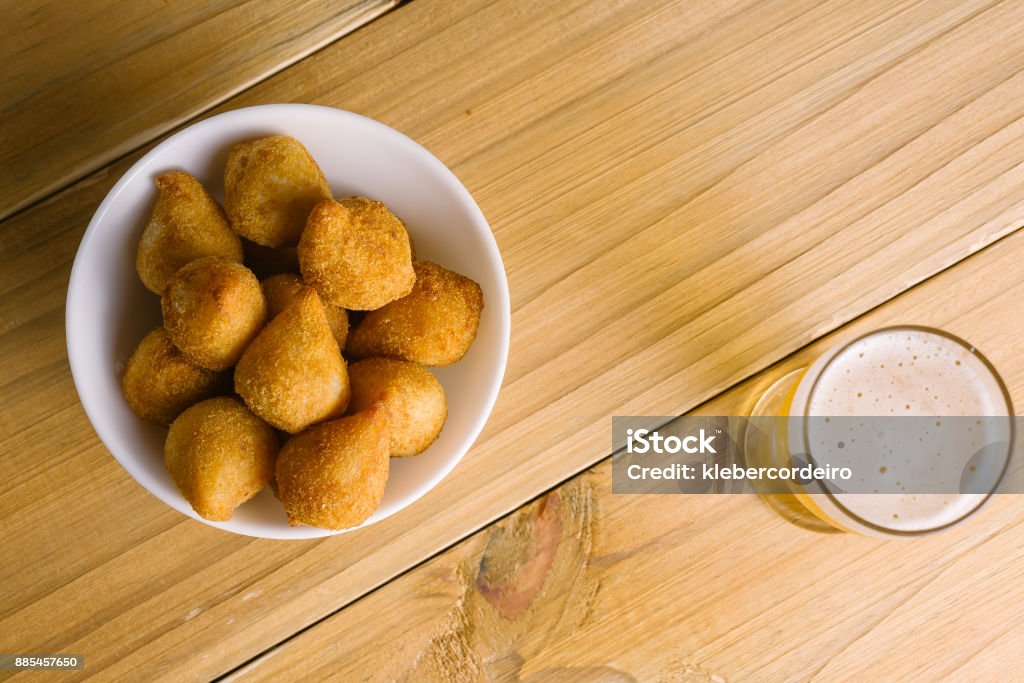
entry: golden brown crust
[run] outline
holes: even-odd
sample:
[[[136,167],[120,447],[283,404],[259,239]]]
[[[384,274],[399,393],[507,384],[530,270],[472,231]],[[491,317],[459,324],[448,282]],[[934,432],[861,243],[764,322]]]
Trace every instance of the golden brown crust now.
[[[276,469],[278,496],[285,506],[290,525],[302,524],[334,530],[354,527],[365,521],[378,507],[383,495],[389,472],[389,435],[387,410],[381,403],[365,411],[316,426],[290,439],[281,450]]]
[[[278,449],[277,439],[270,427],[257,418],[239,400],[229,397],[221,397],[206,400],[185,410],[171,425],[165,445],[165,465],[179,491],[201,517],[214,521],[228,521],[237,507],[257,494],[272,477]]]
[[[409,295],[367,314],[363,320],[349,335],[348,350],[354,357],[386,356],[433,366],[451,365],[463,357],[475,339],[483,306],[482,292],[478,284],[468,278],[426,261],[415,263],[416,284]]]
[[[242,236],[259,244],[274,248],[297,244],[311,210],[318,201],[332,197],[330,187],[321,170],[307,150],[299,141],[287,136],[269,136],[236,144],[230,149],[225,172],[225,208],[233,230]]]
[[[137,271],[145,286],[156,294],[161,294],[167,283],[176,271],[193,260],[206,256],[218,256],[230,261],[241,262],[243,257],[242,245],[238,236],[231,230],[224,212],[196,178],[184,171],[169,171],[158,176],[155,182],[159,192],[156,203],[140,239],[136,257]]]
[[[165,426],[170,424],[183,410],[196,403],[217,394],[225,386],[224,377],[220,374],[194,365],[174,346],[163,327],[158,327],[145,336],[126,362],[122,384],[124,395],[131,409],[142,418]]]
[[[300,277],[290,273],[283,273],[269,277],[262,281],[262,285],[268,308],[268,317],[273,320],[293,299],[304,286]],[[346,310],[325,302],[321,299],[325,315],[333,336],[337,342],[340,350],[344,352],[349,326],[348,315]]]
[[[258,333],[266,319],[266,305],[260,284],[253,274],[243,265],[214,257],[204,257],[190,263],[178,271],[170,280],[161,299],[164,325],[173,343],[195,364],[214,371],[224,370],[235,364],[248,344]]]
[[[266,326],[245,350],[236,367],[234,377],[236,391],[256,414],[272,425],[290,433],[296,433],[315,423],[341,415],[348,405],[350,390],[346,365],[328,324],[319,298],[313,288],[303,287],[282,312]]]
[[[376,309],[409,293],[415,280],[408,234],[402,221],[381,202],[361,197],[353,197],[337,201],[327,200],[318,203],[310,214],[298,248],[300,267],[304,280],[316,289],[326,301],[343,308],[355,310],[371,310]]]
[[[384,404],[388,410],[390,421],[390,447],[392,456],[414,456],[426,450],[438,437],[447,417],[447,405],[444,389],[428,369],[416,363],[386,358],[371,358],[352,364],[349,368],[352,396],[348,411],[355,413],[365,410],[379,402]]]

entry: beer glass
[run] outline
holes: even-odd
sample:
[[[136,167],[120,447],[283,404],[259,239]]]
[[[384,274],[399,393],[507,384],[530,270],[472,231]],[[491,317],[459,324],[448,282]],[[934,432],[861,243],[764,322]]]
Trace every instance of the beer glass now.
[[[849,440],[829,432],[837,422],[857,420],[861,436],[859,470],[868,472],[844,491],[818,482],[787,482],[785,492],[762,493],[762,500],[796,525],[822,532],[853,532],[881,538],[911,537],[947,529],[977,512],[994,492],[1008,468],[1013,451],[1014,415],[1008,391],[992,364],[968,342],[940,330],[915,325],[879,329],[832,348],[807,367],[789,373],[774,383],[755,404],[745,439],[744,456],[749,466],[784,466],[801,457],[819,463],[838,453],[851,452]],[[918,480],[936,470],[930,458],[967,463],[980,444],[987,447],[983,485],[963,490],[947,483],[937,492],[929,492]],[[931,430],[931,437],[919,429],[923,423]]]

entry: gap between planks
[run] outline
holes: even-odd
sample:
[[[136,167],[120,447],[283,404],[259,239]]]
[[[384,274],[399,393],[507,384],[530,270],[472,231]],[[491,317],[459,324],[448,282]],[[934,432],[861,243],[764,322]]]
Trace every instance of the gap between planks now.
[[[279,649],[355,604],[368,598],[390,584],[419,569],[453,548],[463,543],[481,531],[511,517],[520,510],[534,504],[588,471],[607,461],[622,449],[618,448],[594,462],[555,482],[518,506],[492,518],[466,531],[448,544],[439,548],[419,561],[385,579],[358,597],[325,614],[271,646],[259,652],[237,666],[212,680],[215,681],[240,681],[248,670],[274,654]],[[825,337],[868,317],[897,298],[922,287],[968,260],[976,258],[993,249],[1021,231],[1024,226],[1019,226],[1008,233],[966,256],[948,265],[889,298],[871,307],[832,330],[812,339],[777,361],[761,369],[744,375],[705,400],[701,405],[708,404],[759,375],[771,373],[773,369],[784,364],[791,358],[817,343]],[[678,415],[658,424],[654,429],[662,428],[676,420]]]
[[[9,197],[0,206],[0,224],[16,217],[44,202],[97,171],[116,164],[171,132],[196,122],[218,107],[340,40],[411,0],[362,0],[352,6],[343,8],[342,14],[333,18],[341,22],[330,34],[288,55],[281,61],[252,76],[245,77],[231,87],[227,87],[207,99],[187,108],[180,116],[169,116],[148,126],[142,120],[139,130],[133,132],[124,140],[81,160],[71,160],[69,171],[34,184],[30,175],[27,182],[18,181],[25,191],[21,197]],[[57,81],[66,80],[69,74],[59,74]]]

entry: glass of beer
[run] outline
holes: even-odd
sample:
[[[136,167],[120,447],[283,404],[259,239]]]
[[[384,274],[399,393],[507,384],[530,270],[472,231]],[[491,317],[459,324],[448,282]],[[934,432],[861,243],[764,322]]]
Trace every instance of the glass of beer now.
[[[807,367],[791,372],[774,383],[756,402],[745,438],[744,456],[749,466],[784,466],[803,459],[816,463],[854,462],[859,476],[843,488],[815,482],[786,482],[784,492],[762,493],[762,499],[788,520],[803,527],[824,532],[852,532],[882,538],[911,537],[947,529],[978,511],[995,491],[1008,468],[1013,453],[1014,414],[1008,390],[990,362],[969,343],[944,331],[918,326],[900,326],[876,330],[831,349]],[[953,465],[976,482],[965,487],[962,480],[938,474]],[[974,460],[983,450],[986,458]]]

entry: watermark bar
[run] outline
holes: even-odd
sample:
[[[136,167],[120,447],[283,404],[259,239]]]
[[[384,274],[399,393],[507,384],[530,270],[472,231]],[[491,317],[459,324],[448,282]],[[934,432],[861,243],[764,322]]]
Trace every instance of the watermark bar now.
[[[0,670],[82,670],[84,666],[84,656],[80,654],[22,654],[0,653]]]
[[[812,484],[832,494],[892,494],[902,496],[1024,493],[1024,466],[1019,435],[1024,428],[1024,418],[973,416],[765,417],[700,417],[656,418],[648,417],[613,417],[613,493],[648,493],[756,493],[765,494],[790,493]]]

